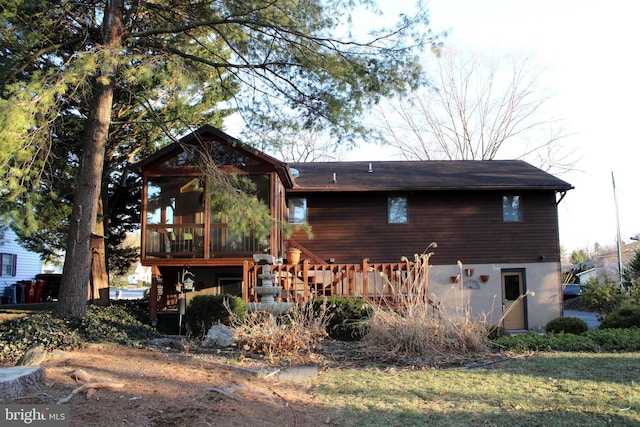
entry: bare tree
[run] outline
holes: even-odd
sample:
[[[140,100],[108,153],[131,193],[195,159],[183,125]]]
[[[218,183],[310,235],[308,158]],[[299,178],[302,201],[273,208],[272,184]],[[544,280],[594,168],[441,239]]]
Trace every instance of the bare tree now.
[[[283,160],[293,162],[309,162],[332,161],[338,161],[342,159],[346,151],[346,147],[335,143],[331,137],[325,132],[319,132],[311,130],[301,132],[296,139],[284,142],[278,149],[278,154]]]
[[[439,57],[428,64],[430,86],[415,91],[408,95],[399,95],[380,109],[382,126],[387,142],[397,147],[403,156],[408,159],[439,160],[489,160],[499,157],[519,158],[535,164],[546,170],[554,169],[566,171],[571,168],[573,157],[559,142],[567,135],[563,133],[561,121],[545,115],[542,110],[551,98],[551,94],[541,86],[542,69],[533,65],[528,57],[512,55],[502,60],[473,54],[466,54],[453,50],[444,50]]]
[[[294,131],[283,131],[283,128],[276,131],[270,129],[259,134],[259,138],[261,145],[261,150],[271,153],[278,158],[287,162],[309,162],[332,161],[340,161],[351,147],[351,144],[337,144],[329,132],[318,129],[297,129]]]

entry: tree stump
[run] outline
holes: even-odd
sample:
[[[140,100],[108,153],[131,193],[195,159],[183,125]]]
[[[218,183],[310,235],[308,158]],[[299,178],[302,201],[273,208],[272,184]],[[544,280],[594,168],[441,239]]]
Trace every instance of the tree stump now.
[[[38,389],[44,383],[44,369],[40,366],[13,366],[15,367],[0,368],[0,396],[4,399],[9,399],[30,393]]]

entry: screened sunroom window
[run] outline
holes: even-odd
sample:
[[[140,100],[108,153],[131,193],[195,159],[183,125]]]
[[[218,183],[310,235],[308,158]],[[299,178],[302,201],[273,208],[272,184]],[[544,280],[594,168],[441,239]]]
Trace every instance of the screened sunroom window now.
[[[155,177],[148,180],[147,187],[147,224],[204,224],[204,211],[203,188],[198,177]]]

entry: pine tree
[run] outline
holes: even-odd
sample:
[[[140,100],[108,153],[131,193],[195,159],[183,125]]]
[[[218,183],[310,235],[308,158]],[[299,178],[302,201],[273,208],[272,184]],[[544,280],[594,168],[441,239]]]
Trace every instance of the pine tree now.
[[[428,24],[425,10],[414,17],[404,16],[397,27],[372,35],[370,41],[333,36],[339,31],[346,34],[346,29],[336,17],[347,16],[359,2],[307,0],[262,1],[206,0],[193,2],[118,0],[102,2],[75,0],[0,0],[1,47],[0,67],[0,167],[9,173],[0,183],[1,212],[24,217],[24,224],[37,224],[33,209],[44,195],[39,188],[60,135],[68,135],[78,146],[61,151],[74,154],[66,160],[77,163],[58,311],[59,316],[84,317],[91,258],[91,235],[95,230],[100,198],[105,199],[107,180],[124,173],[120,166],[113,168],[112,156],[126,154],[134,158],[142,147],[151,148],[161,129],[168,138],[175,137],[178,130],[205,123],[214,109],[202,110],[204,116],[198,121],[187,111],[199,104],[238,111],[252,129],[274,129],[285,123],[295,129],[329,129],[337,142],[351,141],[367,132],[361,120],[367,108],[392,91],[402,91],[423,82],[416,54],[433,36],[421,26]],[[150,130],[148,138],[128,138],[132,128]],[[126,126],[117,120],[129,113]],[[60,120],[64,110],[70,120]]]

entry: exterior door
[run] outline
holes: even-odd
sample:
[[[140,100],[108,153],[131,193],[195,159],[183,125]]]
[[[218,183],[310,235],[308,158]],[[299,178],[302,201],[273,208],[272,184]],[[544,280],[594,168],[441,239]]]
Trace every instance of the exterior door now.
[[[522,271],[502,271],[502,278],[503,309],[504,317],[503,326],[509,330],[521,330],[526,329],[526,313],[525,298],[520,296],[524,294],[525,290],[524,281],[524,275]]]

